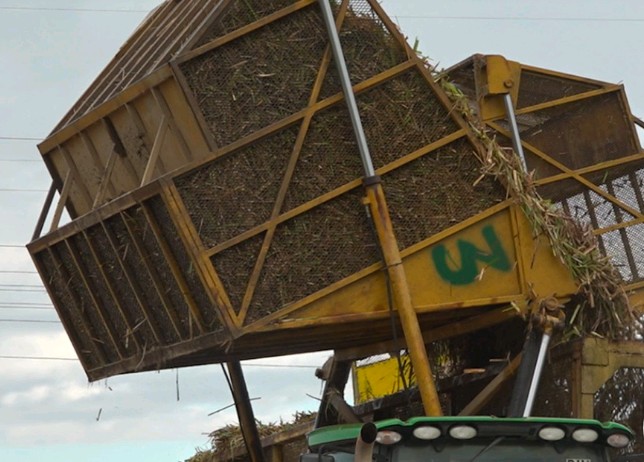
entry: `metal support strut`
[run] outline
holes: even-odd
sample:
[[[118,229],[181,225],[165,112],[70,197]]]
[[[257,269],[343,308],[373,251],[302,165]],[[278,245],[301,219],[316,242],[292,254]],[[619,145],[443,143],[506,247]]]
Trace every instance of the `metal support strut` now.
[[[399,315],[424,408],[427,415],[438,416],[442,413],[424,342],[416,313],[412,303],[408,284],[389,214],[382,185],[376,175],[361,121],[340,40],[330,5],[328,0],[319,0],[341,84],[350,115],[351,121],[362,161],[365,177],[366,198],[378,237],[384,260],[390,279],[395,306]]]

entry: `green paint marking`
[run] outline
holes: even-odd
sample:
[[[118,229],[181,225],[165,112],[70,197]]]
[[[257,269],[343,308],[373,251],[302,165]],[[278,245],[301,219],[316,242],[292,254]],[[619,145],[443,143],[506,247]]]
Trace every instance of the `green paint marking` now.
[[[460,269],[451,269],[457,265],[444,245],[437,245],[432,250],[432,258],[438,272],[442,279],[454,285],[465,285],[473,283],[479,274],[478,261],[482,262],[487,267],[491,267],[504,272],[510,271],[511,265],[506,253],[493,227],[490,224],[482,229],[482,234],[489,249],[489,252],[482,251],[470,242],[460,239],[457,242],[457,247],[461,257]]]

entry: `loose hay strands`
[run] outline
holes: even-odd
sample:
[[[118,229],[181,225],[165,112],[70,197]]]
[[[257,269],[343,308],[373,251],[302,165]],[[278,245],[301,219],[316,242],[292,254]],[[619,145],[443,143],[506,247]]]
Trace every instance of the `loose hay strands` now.
[[[214,460],[213,456],[225,453],[232,454],[236,449],[244,447],[244,440],[239,425],[229,424],[210,433],[209,438],[212,449],[204,450],[198,450],[196,455],[186,462],[200,462],[208,460]],[[256,422],[260,438],[266,437],[290,430],[307,421],[313,421],[315,417],[316,413],[303,411],[304,412],[296,412],[291,422],[268,423]]]
[[[550,201],[541,197],[536,188],[532,172],[524,172],[519,159],[512,149],[500,146],[488,132],[477,120],[467,98],[448,78],[444,73],[436,73],[435,77],[451,100],[485,148],[481,161],[483,165],[482,175],[495,177],[507,186],[508,192],[520,204],[536,235],[543,234],[548,238],[554,255],[569,269],[578,285],[577,303],[567,321],[567,338],[592,335],[616,340],[634,337],[642,328],[629,302],[620,273],[612,264],[609,257],[602,254],[592,228],[572,218]]]

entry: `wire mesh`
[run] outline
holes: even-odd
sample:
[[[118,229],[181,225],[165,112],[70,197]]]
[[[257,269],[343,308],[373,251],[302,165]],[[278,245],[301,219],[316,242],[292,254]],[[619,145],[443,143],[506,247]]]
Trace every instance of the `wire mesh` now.
[[[141,348],[149,349],[158,345],[156,338],[142,310],[140,301],[137,297],[136,289],[130,284],[128,276],[122,266],[116,253],[110,243],[109,237],[102,226],[96,225],[87,229],[88,240],[95,252],[107,282],[111,287],[116,300],[129,322],[128,325],[133,328],[125,331],[124,342],[129,345],[134,343],[134,339],[138,340]]]
[[[218,146],[224,146],[288,116],[306,107],[321,62],[326,41],[326,33],[319,9],[316,4],[307,7],[182,64],[181,68],[184,74]]]
[[[126,355],[131,356],[136,353],[136,345],[134,341],[128,341],[128,334],[129,328],[127,323],[120,311],[117,305],[118,302],[112,297],[106,278],[102,275],[100,265],[104,262],[98,263],[94,257],[89,243],[82,234],[77,234],[69,238],[70,245],[77,249],[83,272],[93,294],[98,303],[98,308],[102,313],[107,323],[109,323],[113,332],[117,333],[115,340],[119,343],[120,348],[124,350]]]
[[[339,35],[351,83],[355,85],[408,60],[406,51],[400,44],[373,10],[366,0],[351,0],[343,22],[339,31]],[[334,59],[332,59],[321,92],[321,100],[342,91],[341,84]]]
[[[211,300],[197,272],[196,266],[189,254],[186,248],[163,200],[159,197],[155,197],[148,200],[146,203],[153,215],[160,228],[162,234],[169,247],[187,285],[190,293],[197,305],[200,313],[205,323],[207,331],[211,333],[224,334],[224,327],[216,310],[225,309],[215,305]]]
[[[480,176],[481,166],[468,140],[461,139],[435,151],[431,152],[408,164],[385,175],[383,181],[394,229],[401,248],[406,248],[483,211],[505,199],[506,192],[502,186],[492,178],[484,178],[475,185]]]
[[[265,237],[265,233],[261,233],[230,248],[216,254],[211,259],[219,277],[223,284],[234,310],[238,313],[241,308],[243,299],[254,267],[256,263]]]
[[[226,9],[219,18],[202,37],[196,44],[195,48],[203,45],[209,42],[250,24],[280,10],[296,2],[298,0],[245,0],[243,1],[231,1]]]
[[[286,195],[282,210],[286,211],[309,201],[351,181],[362,177],[363,171],[347,107],[342,103],[317,113],[313,117],[298,159],[295,170]]]
[[[452,119],[447,109],[442,105],[425,79],[414,69],[359,95],[357,101],[375,167],[379,168],[424,146],[458,130],[458,126]]]
[[[361,190],[354,190],[319,206],[278,226],[254,295],[247,318],[247,322],[255,321],[276,311],[288,304],[314,293],[378,261],[379,257],[375,239],[361,201],[362,195]]]
[[[291,128],[268,136],[260,140],[175,179],[176,186],[204,245],[210,247],[221,243],[268,220],[272,212],[288,161],[291,155],[297,134],[297,128]]]
[[[601,86],[560,76],[555,76],[523,69],[520,78],[520,91],[517,103],[517,108],[523,108],[575,95],[594,90],[599,89]]]
[[[142,255],[138,255],[137,243],[133,242],[135,238],[130,234],[124,221],[137,212],[133,210],[128,210],[105,220],[105,226],[112,235],[116,245],[116,250],[119,256],[132,275],[137,275],[131,278],[131,282],[136,286],[136,290],[141,300],[144,300],[145,305],[144,309],[147,321],[152,325],[160,340],[164,344],[172,344],[177,342],[179,338],[174,330],[168,327],[170,322],[164,308],[162,299],[156,289],[151,272],[145,263]],[[138,235],[140,231],[135,228],[134,233]]]

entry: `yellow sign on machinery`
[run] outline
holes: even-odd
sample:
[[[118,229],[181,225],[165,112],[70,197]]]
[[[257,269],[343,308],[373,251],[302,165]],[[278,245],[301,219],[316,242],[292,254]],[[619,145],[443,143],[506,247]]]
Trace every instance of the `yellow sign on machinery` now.
[[[387,396],[403,390],[407,387],[416,384],[409,357],[405,354],[401,354],[400,358],[392,357],[380,359],[369,363],[360,365],[354,364],[352,371],[354,395],[354,403],[359,404]]]

